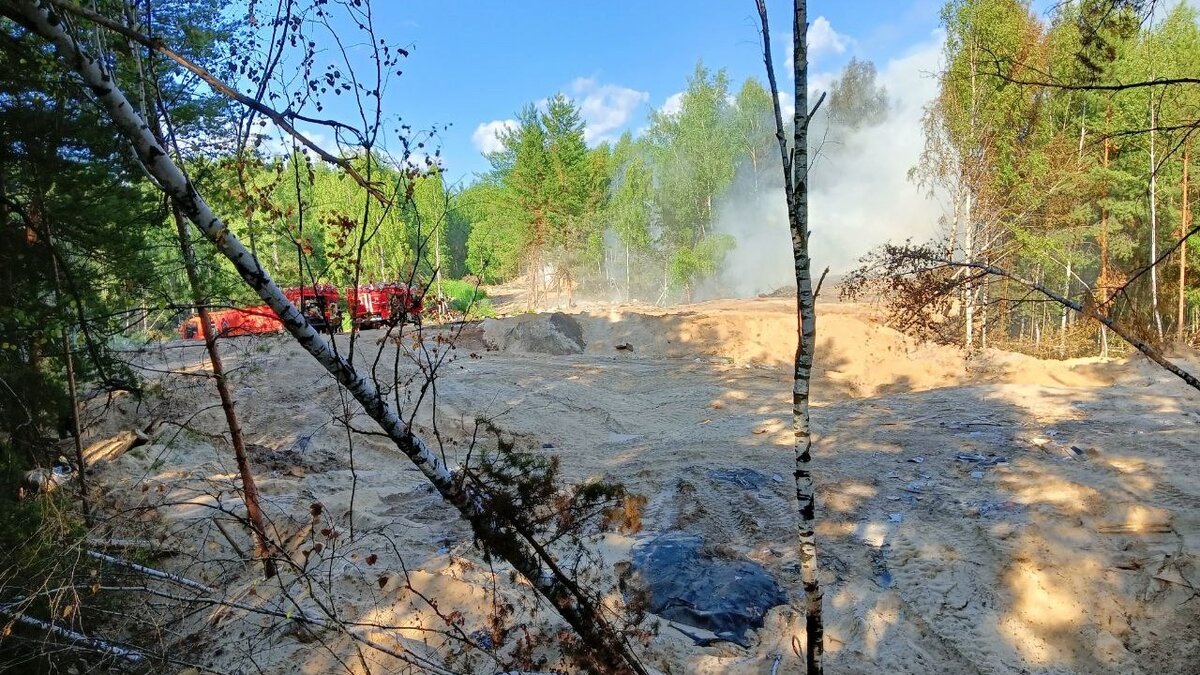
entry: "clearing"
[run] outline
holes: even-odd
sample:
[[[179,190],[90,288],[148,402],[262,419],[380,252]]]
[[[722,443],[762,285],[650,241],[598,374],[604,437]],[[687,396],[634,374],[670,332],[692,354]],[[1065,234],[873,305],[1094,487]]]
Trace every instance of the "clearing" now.
[[[916,342],[882,325],[867,306],[828,303],[819,306],[814,422],[820,553],[825,597],[829,673],[967,673],[1186,672],[1200,649],[1200,563],[1199,395],[1143,359],[1051,362],[993,350],[969,357],[957,349]],[[647,664],[668,673],[768,673],[779,654],[782,674],[802,669],[790,643],[803,632],[794,544],[790,372],[795,336],[792,300],[769,298],[672,307],[612,306],[569,315],[527,315],[466,325],[437,383],[438,432],[448,455],[461,455],[482,416],[522,449],[559,456],[566,478],[613,477],[648,499],[639,533],[606,536],[599,546],[608,565],[628,558],[632,545],[677,529],[702,535],[716,555],[759,561],[790,592],[792,605],[772,609],[746,649],[724,641],[702,647],[665,623],[646,651]],[[223,509],[238,512],[234,469],[215,392],[206,378],[162,376],[154,396],[140,407],[125,398],[107,411],[97,438],[160,418],[151,444],[127,453],[96,472],[109,507],[133,510],[167,547],[184,551],[157,564],[214,584],[241,603],[274,607],[286,594],[302,605],[330,600],[344,619],[364,622],[361,632],[391,641],[365,623],[406,623],[414,646],[445,624],[401,588],[410,585],[467,614],[466,632],[474,632],[490,574],[457,554],[472,555],[469,531],[398,452],[376,437],[357,434],[351,459],[345,428],[331,421],[343,415],[343,397],[329,376],[287,337],[227,339],[238,407],[275,535],[328,569],[319,588],[279,588],[238,562],[212,520]],[[267,672],[325,673],[337,663],[361,671],[351,643],[343,638],[326,651],[305,634],[233,609],[181,618],[174,638],[193,660],[224,671],[260,667]],[[202,345],[175,342],[142,355],[143,367],[204,370]],[[356,544],[311,531],[344,528],[352,499]],[[359,359],[373,357],[382,331],[364,332]],[[394,672],[395,662],[366,649],[373,672]],[[313,502],[323,503],[326,520],[310,529]],[[385,372],[398,348],[388,343],[382,361]],[[420,432],[433,437],[430,417],[421,415]],[[232,540],[248,547],[245,530],[234,530]],[[431,330],[425,345],[444,350]]]

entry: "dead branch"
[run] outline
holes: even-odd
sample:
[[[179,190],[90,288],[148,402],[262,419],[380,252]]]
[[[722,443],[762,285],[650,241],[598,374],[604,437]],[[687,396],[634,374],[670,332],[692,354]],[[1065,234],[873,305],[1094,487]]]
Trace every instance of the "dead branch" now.
[[[973,269],[988,275],[1004,278],[1035,291],[1083,316],[1093,318],[1112,331],[1164,369],[1178,377],[1190,386],[1200,391],[1200,378],[1181,368],[1170,361],[1154,346],[1125,329],[1110,317],[1100,312],[1086,310],[1084,306],[1065,297],[1041,284],[1020,277],[1008,271],[993,265],[968,261],[955,261],[938,257],[927,257],[925,261],[951,267]]]
[[[17,623],[53,634],[87,650],[101,653],[121,659],[133,665],[143,664],[147,659],[146,655],[139,651],[85,635],[58,625],[28,616],[14,610],[12,605],[0,606],[0,614]]]
[[[95,551],[87,550],[86,555],[95,559],[149,576],[206,593],[212,593],[216,590],[203,583],[171,573],[148,567]]]
[[[819,295],[823,285],[825,279],[831,268],[827,266],[823,271],[819,279],[813,294],[814,302]]]

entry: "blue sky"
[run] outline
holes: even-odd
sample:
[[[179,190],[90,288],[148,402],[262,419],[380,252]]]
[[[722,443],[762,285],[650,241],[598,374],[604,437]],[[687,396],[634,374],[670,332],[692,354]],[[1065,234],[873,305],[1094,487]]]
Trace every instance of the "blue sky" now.
[[[644,127],[649,114],[683,89],[698,60],[713,68],[727,68],[735,87],[747,76],[763,78],[753,0],[570,2],[540,0],[512,3],[444,0],[376,1],[377,21],[390,42],[411,47],[402,77],[392,80],[384,98],[385,110],[419,129],[450,124],[440,135],[444,163],[452,180],[468,180],[488,166],[479,149],[494,144],[494,131],[526,104],[562,91],[583,105],[592,143]],[[942,0],[869,0],[842,2],[828,1],[810,2],[810,34],[817,80],[828,79],[854,54],[883,65],[931,42]],[[770,2],[777,68],[782,69],[790,39],[790,2]],[[781,73],[780,88],[791,89],[791,81]]]

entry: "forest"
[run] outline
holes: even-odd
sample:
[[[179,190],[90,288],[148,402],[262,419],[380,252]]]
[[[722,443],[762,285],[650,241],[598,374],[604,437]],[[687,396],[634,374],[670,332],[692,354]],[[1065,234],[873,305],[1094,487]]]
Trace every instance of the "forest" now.
[[[903,130],[922,141],[904,179],[939,215],[905,241],[881,186],[872,237],[847,268],[814,241],[837,219],[814,202],[890,151],[877,140],[900,122],[901,95],[861,42],[820,43],[816,2],[742,2],[751,24],[723,27],[763,72],[758,76],[700,57],[670,79],[677,93],[659,107],[643,105],[621,134],[596,135],[584,97],[551,86],[510,114],[483,158],[487,168],[463,178],[442,151],[463,128],[409,123],[387,92],[408,76],[422,34],[371,0],[0,0],[0,669],[6,672],[343,673],[1191,672],[1200,498],[1194,460],[1200,386],[1200,228],[1194,222],[1200,127],[1200,10],[1188,2],[947,0],[929,26],[941,50],[919,126]],[[814,78],[813,63],[829,43],[840,48],[837,67]]]
[[[1095,306],[1150,342],[1195,342],[1199,292],[1187,270],[1199,254],[1187,245],[1193,230],[1192,146],[1197,107],[1194,88],[1182,85],[1195,73],[1198,35],[1196,10],[1185,3],[1156,7],[1155,21],[1145,21],[1129,6],[1066,2],[1045,20],[1021,3],[948,3],[941,16],[946,33],[945,63],[936,100],[928,107],[924,124],[925,149],[909,177],[941,198],[945,206],[939,247],[945,259],[985,262],[1083,306]],[[954,299],[957,337],[967,345],[1003,344],[1059,357],[1109,352],[1108,330],[1066,306],[1024,301],[1030,286],[1008,278],[966,283]],[[933,300],[916,289],[900,294],[909,307]],[[945,334],[949,326],[934,327],[910,313],[913,328]],[[864,281],[872,276],[869,263],[859,270]]]

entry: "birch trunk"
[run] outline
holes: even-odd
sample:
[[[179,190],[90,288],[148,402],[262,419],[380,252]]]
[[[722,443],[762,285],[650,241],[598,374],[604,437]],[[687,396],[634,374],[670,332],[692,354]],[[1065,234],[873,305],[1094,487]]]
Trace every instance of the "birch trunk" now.
[[[1101,221],[1098,236],[1099,258],[1099,272],[1094,292],[1098,291],[1099,297],[1095,300],[1103,306],[1099,311],[1106,313],[1109,296],[1107,286],[1109,278],[1108,213],[1107,204],[1103,204],[1101,208]],[[1110,139],[1106,136],[1103,142],[1103,161],[1106,199],[1108,195],[1107,175],[1110,159]],[[1101,324],[1101,358],[1108,358],[1109,354],[1107,327]],[[1106,121],[1111,118],[1111,106],[1106,113]]]
[[[815,489],[811,472],[810,386],[816,343],[815,299],[813,293],[809,247],[808,200],[808,131],[807,34],[806,0],[796,0],[794,4],[793,38],[795,59],[795,105],[793,155],[791,166],[793,192],[790,219],[796,277],[798,288],[797,307],[799,323],[798,345],[796,349],[793,395],[796,493],[800,518],[799,536],[801,573],[806,602],[807,667],[810,675],[818,675],[823,672],[823,639],[822,594],[819,583],[815,531]]]
[[[970,86],[971,96],[969,125],[970,133],[970,147],[975,148],[978,144],[977,134],[978,122],[978,63],[977,46],[973,41],[970,53]],[[964,256],[967,261],[975,261],[975,200],[970,190],[978,189],[977,180],[968,187],[967,218],[965,233]],[[964,290],[965,346],[969,349],[974,345],[974,329],[975,311],[978,289],[968,285]]]
[[[0,10],[54,44],[64,67],[75,72],[136,151],[138,159],[180,211],[229,259],[242,278],[277,315],[287,331],[362,405],[364,410],[471,526],[483,549],[507,561],[553,606],[561,617],[580,635],[596,672],[647,674],[646,669],[592,599],[560,567],[557,560],[526,531],[489,510],[485,495],[470,489],[420,437],[416,436],[378,391],[371,380],[356,370],[312,328],[267,272],[212,209],[160,145],[102,62],[90,56],[68,33],[61,18],[46,5],[35,0],[3,0]]]
[[[810,386],[816,343],[816,320],[809,248],[808,205],[808,170],[807,137],[809,120],[807,70],[807,9],[805,0],[795,0],[793,8],[794,98],[795,104],[793,145],[788,148],[772,61],[767,11],[764,0],[756,0],[762,31],[764,59],[775,114],[776,136],[780,147],[797,285],[797,342],[793,382],[793,418],[795,466],[794,474],[799,515],[798,541],[802,583],[805,597],[806,667],[810,675],[822,674],[824,649],[822,603],[815,537],[815,491],[811,470]]]
[[[990,301],[990,278],[985,277],[981,288],[979,292],[981,297],[979,302],[980,322],[980,347],[987,350],[988,342],[988,304]],[[985,255],[985,263],[989,261],[989,256]]]
[[[1151,94],[1150,115],[1150,132],[1149,165],[1150,172],[1149,185],[1150,231],[1150,269],[1152,310],[1158,339],[1162,340],[1164,336],[1161,312],[1159,306],[1158,276],[1156,263],[1158,258],[1157,243],[1157,234],[1156,179],[1157,173],[1155,139],[1156,111]]]
[[[965,347],[972,348],[974,340],[974,319],[975,301],[977,290],[968,285],[964,290],[963,295],[965,330]],[[972,211],[968,206],[968,220],[965,226],[964,260],[973,261],[975,256],[974,245],[974,224],[970,220]]]
[[[1184,147],[1183,161],[1181,209],[1180,228],[1179,268],[1177,320],[1177,341],[1181,344],[1185,343],[1186,322],[1186,272],[1187,234],[1190,224],[1189,180],[1190,144]]]
[[[626,244],[626,272],[625,276],[626,290],[626,301],[628,302],[632,300],[631,271],[631,248],[629,244]]]
[[[1060,338],[1059,342],[1060,358],[1065,358],[1067,343],[1067,332],[1070,314],[1068,308],[1064,306],[1061,311],[1060,324]],[[1068,259],[1066,267],[1063,296],[1069,298],[1070,296],[1072,268],[1071,252],[1068,252]]]

